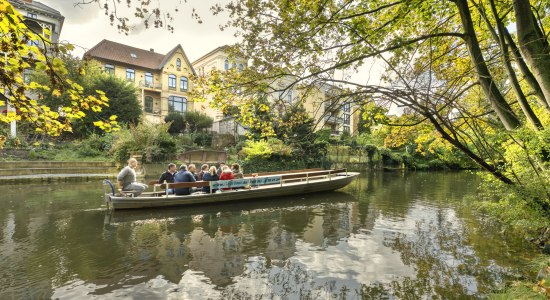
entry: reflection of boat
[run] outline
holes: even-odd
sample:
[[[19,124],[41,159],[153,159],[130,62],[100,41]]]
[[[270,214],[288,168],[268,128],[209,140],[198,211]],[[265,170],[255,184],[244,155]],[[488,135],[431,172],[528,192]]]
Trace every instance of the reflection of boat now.
[[[115,209],[147,208],[186,205],[191,205],[226,202],[244,200],[252,200],[312,193],[335,190],[344,187],[360,174],[353,172],[348,172],[344,169],[334,170],[303,172],[272,175],[263,175],[239,179],[207,182],[163,184],[158,186],[163,189],[176,188],[210,186],[210,190],[219,189],[217,193],[195,193],[191,195],[179,196],[156,192],[143,194],[135,197],[129,193],[116,195],[113,189],[105,194],[105,201],[110,208]]]
[[[323,206],[327,204],[334,205],[338,205],[344,203],[356,202],[357,200],[353,195],[346,192],[338,191],[331,191],[324,193],[316,193],[305,195],[288,196],[283,199],[286,201],[280,201],[276,198],[268,198],[261,201],[245,202],[236,202],[220,203],[216,205],[202,206],[170,207],[159,208],[154,210],[116,210],[118,211],[107,210],[105,217],[105,224],[135,222],[151,220],[167,220],[174,219],[191,218],[196,215],[211,216],[224,215],[227,219],[227,216],[240,216],[244,214],[257,215],[280,213],[280,211],[293,211],[312,207],[320,205]]]

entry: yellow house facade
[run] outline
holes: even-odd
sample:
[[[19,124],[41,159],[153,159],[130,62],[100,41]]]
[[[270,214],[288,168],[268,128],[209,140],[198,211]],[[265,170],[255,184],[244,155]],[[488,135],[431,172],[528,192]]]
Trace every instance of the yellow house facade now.
[[[152,49],[147,50],[133,47],[107,40],[103,40],[84,54],[84,58],[92,62],[101,68],[107,73],[133,83],[137,88],[145,119],[152,123],[163,123],[165,116],[172,112],[183,113],[187,111],[194,111],[194,104],[189,96],[192,86],[191,78],[196,74],[181,45],[178,45],[166,54],[157,53]]]
[[[268,94],[269,101],[273,103],[279,103],[281,108],[301,102],[307,112],[316,122],[316,130],[323,129],[329,129],[333,135],[339,135],[346,131],[352,134],[357,134],[357,128],[358,114],[354,112],[357,110],[352,101],[347,102],[340,99],[336,101],[334,96],[340,89],[334,86],[328,85],[318,85],[307,89],[291,86],[293,81],[292,78],[283,78],[272,84],[271,85],[271,90]],[[246,67],[246,60],[233,59],[229,57],[225,50],[229,46],[221,46],[206,54],[192,63],[199,76],[204,76],[214,69],[219,70],[228,70],[234,68],[241,70]],[[224,133],[233,133],[244,134],[244,128],[240,128],[231,122],[230,118],[224,118],[223,113],[207,106],[202,111],[214,119],[213,131]]]

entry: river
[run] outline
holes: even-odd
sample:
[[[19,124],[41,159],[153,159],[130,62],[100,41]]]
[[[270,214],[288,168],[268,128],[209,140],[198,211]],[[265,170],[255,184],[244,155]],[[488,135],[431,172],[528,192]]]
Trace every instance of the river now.
[[[280,299],[481,299],[513,277],[530,276],[526,262],[539,252],[520,237],[505,233],[495,225],[484,223],[472,208],[479,180],[477,176],[466,172],[444,173],[386,173],[366,173],[341,191],[243,203],[149,210],[109,212],[102,202],[102,188],[100,182],[2,186],[0,198],[0,222],[2,230],[0,248],[0,299]]]

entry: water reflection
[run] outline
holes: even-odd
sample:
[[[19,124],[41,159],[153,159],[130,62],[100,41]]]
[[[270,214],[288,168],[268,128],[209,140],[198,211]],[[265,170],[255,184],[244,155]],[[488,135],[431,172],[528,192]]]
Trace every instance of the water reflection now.
[[[0,220],[3,229],[0,247],[0,298],[78,298],[110,297],[155,299],[376,299],[473,298],[481,296],[500,284],[511,274],[521,272],[523,258],[536,253],[518,237],[499,235],[498,229],[484,228],[468,208],[461,205],[464,195],[475,193],[478,177],[465,173],[370,173],[359,179],[343,191],[245,203],[151,210],[109,212],[98,208],[102,201],[99,183],[88,184],[40,186],[27,189],[12,186],[0,199]]]

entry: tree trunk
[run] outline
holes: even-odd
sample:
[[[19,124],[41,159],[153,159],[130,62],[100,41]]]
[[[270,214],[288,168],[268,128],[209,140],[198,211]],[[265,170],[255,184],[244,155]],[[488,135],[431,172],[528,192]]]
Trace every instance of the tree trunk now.
[[[550,55],[546,38],[538,34],[538,27],[535,22],[530,6],[530,0],[514,0],[513,4],[516,20],[516,25],[519,45],[523,55],[525,58],[527,63],[533,71],[533,74],[539,83],[544,94],[547,102],[550,106]]]
[[[494,16],[498,33],[496,37],[502,52],[502,60],[508,75],[517,98],[519,104],[525,116],[531,125],[533,125],[535,129],[543,129],[543,125],[535,114],[528,102],[521,88],[515,72],[510,62],[510,57],[506,43],[505,38],[504,27],[505,27],[500,18],[493,0],[489,1]]]
[[[550,101],[547,100],[539,84],[523,58],[511,35],[505,27],[504,31],[507,42],[511,50],[518,67],[522,74],[525,80],[531,87],[534,91],[537,99],[540,104],[545,108],[547,112],[550,112]]]
[[[477,73],[479,82],[493,109],[504,126],[507,130],[511,130],[515,129],[521,125],[520,121],[513,112],[511,108],[498,89],[491,75],[484,59],[477,39],[475,33],[467,0],[455,0],[454,2],[458,8],[462,23],[465,32],[464,39],[468,49],[470,57]]]

